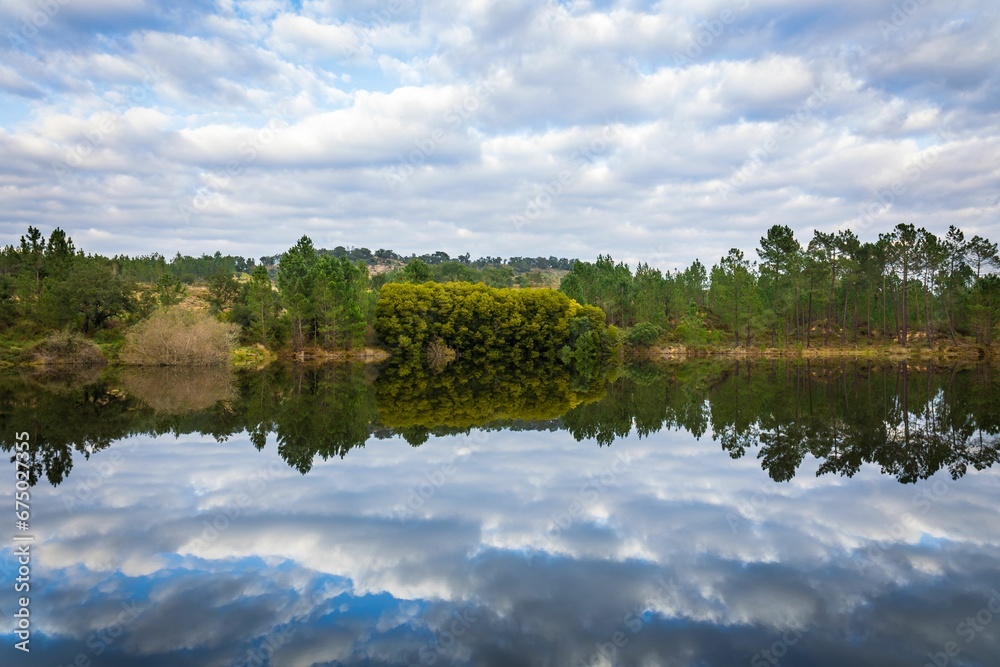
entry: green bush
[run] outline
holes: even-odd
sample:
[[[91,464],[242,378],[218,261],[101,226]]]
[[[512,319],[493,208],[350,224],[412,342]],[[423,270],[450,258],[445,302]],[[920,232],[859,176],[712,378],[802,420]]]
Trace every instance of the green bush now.
[[[625,340],[631,345],[646,347],[653,345],[658,341],[663,332],[659,326],[649,322],[643,322],[636,325],[629,330]]]
[[[527,288],[517,289],[497,288],[461,282],[428,284],[390,283],[382,287],[375,311],[375,329],[381,340],[393,353],[409,359],[423,359],[432,341],[453,351],[460,358],[509,364],[533,363],[537,360],[561,360],[588,377],[607,360],[616,357],[621,342],[618,330],[606,325],[604,312],[597,307],[582,305],[556,290]]]
[[[701,316],[696,313],[691,313],[683,317],[673,333],[673,338],[679,342],[689,346],[703,346],[722,342],[723,332],[716,330],[710,330]]]

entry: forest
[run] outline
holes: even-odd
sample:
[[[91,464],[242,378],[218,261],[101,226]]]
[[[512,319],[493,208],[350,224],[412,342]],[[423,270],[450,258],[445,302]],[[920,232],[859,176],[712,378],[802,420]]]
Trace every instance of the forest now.
[[[629,341],[646,345],[665,340],[694,346],[726,343],[735,346],[848,346],[896,343],[904,347],[916,341],[932,346],[945,341],[958,345],[962,336],[982,346],[991,346],[1000,316],[1000,283],[997,244],[976,235],[967,240],[963,232],[952,226],[943,238],[909,224],[900,224],[890,233],[879,234],[877,241],[863,242],[850,230],[831,233],[817,231],[804,246],[787,226],[773,225],[761,239],[756,253],[760,261],[753,261],[734,247],[708,270],[698,259],[685,269],[664,273],[641,262],[633,273],[627,265],[602,255],[595,263],[577,262],[562,280],[560,290],[580,302],[601,307],[611,323],[629,331]]]
[[[457,335],[474,320],[478,335],[498,336],[532,359],[523,328],[531,325],[524,315],[550,306],[563,313],[560,344],[537,347],[568,362],[583,340],[593,334],[595,349],[610,345],[600,337],[617,329],[632,347],[684,345],[689,348],[851,348],[887,346],[977,346],[988,355],[1000,320],[1000,283],[997,244],[951,227],[943,237],[906,223],[872,241],[861,241],[852,231],[820,232],[803,244],[787,226],[774,225],[761,237],[754,261],[736,247],[708,268],[697,258],[687,268],[664,272],[641,262],[634,269],[603,254],[593,262],[561,258],[454,258],[443,252],[406,257],[386,249],[317,249],[306,235],[283,254],[253,260],[229,255],[110,257],[83,253],[60,228],[45,237],[36,227],[0,252],[0,337],[1,363],[17,362],[37,342],[58,333],[78,335],[99,345],[101,354],[114,360],[137,325],[174,306],[202,309],[207,317],[226,324],[239,344],[300,355],[309,350],[357,350],[372,346],[410,355],[415,339],[379,322],[379,314],[397,310],[402,299],[434,302],[433,335],[417,337],[421,352],[438,340],[455,353],[485,354]],[[478,305],[467,312],[452,307],[458,303]]]

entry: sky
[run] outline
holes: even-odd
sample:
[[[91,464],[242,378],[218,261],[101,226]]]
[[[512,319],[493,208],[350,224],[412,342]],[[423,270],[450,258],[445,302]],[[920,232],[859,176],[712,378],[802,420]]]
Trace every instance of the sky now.
[[[619,631],[628,637],[614,664],[749,664],[756,652],[794,637],[783,665],[920,665],[949,641],[959,641],[965,664],[987,664],[999,640],[994,620],[968,637],[956,628],[1000,597],[996,555],[1000,526],[995,520],[996,470],[974,471],[954,482],[946,471],[906,486],[868,464],[851,478],[816,474],[819,463],[808,456],[794,480],[773,485],[754,454],[733,460],[709,434],[699,441],[684,431],[661,430],[642,439],[633,434],[606,447],[557,432],[472,431],[467,435],[437,437],[416,448],[397,437],[372,441],[341,458],[317,459],[304,476],[277,457],[274,434],[261,452],[241,433],[222,442],[198,435],[134,436],[86,458],[77,452],[71,474],[56,488],[44,480],[32,489],[32,525],[38,537],[32,575],[41,584],[33,600],[35,663],[70,665],[78,654],[100,665],[247,665],[244,655],[271,640],[276,664],[304,667],[315,664],[398,665],[425,648],[437,658],[408,664],[613,664],[594,656]],[[456,643],[445,637],[457,617],[470,621]],[[10,633],[10,611],[0,629]]]
[[[523,1],[302,0],[298,1],[3,0],[0,17],[0,244],[16,243],[30,224],[47,233],[62,226],[85,251],[106,254],[232,253],[250,257],[280,253],[306,234],[320,247],[390,248],[402,254],[433,252],[487,256],[612,257],[674,270],[698,258],[710,265],[733,246],[752,253],[770,225],[787,224],[805,244],[815,231],[852,230],[867,241],[905,221],[941,234],[950,226],[998,240],[1000,222],[1000,7],[992,0],[889,0]]]

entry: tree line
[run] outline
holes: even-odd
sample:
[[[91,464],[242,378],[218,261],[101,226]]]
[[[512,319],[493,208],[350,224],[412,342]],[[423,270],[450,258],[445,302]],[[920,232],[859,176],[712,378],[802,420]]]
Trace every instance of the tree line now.
[[[121,330],[145,319],[157,308],[174,306],[189,296],[194,288],[203,289],[211,311],[222,320],[239,324],[243,343],[259,343],[269,348],[290,347],[297,351],[311,345],[327,348],[354,348],[374,341],[374,306],[382,285],[395,282],[482,283],[495,288],[538,285],[544,282],[537,268],[568,267],[575,261],[562,258],[481,258],[473,261],[467,253],[454,259],[444,252],[406,258],[390,250],[344,249],[317,249],[306,235],[290,249],[278,255],[261,257],[259,261],[232,255],[175,256],[170,260],[158,253],[134,257],[89,255],[77,249],[63,230],[56,228],[46,240],[38,228],[30,227],[19,243],[0,249],[0,329],[12,340],[31,340],[56,330],[71,330],[112,340]],[[384,271],[372,270],[380,262]]]
[[[344,257],[352,261],[362,261],[369,265],[386,264],[406,264],[414,260],[419,260],[425,264],[433,266],[452,262],[460,265],[481,269],[488,267],[504,267],[515,273],[524,273],[534,270],[550,269],[569,270],[577,260],[568,258],[546,257],[529,257],[513,256],[508,258],[488,256],[472,259],[469,253],[460,254],[453,257],[446,252],[438,250],[432,253],[402,255],[390,249],[381,248],[373,251],[366,247],[350,248],[343,246],[336,246],[332,250],[321,248],[316,251],[321,254],[330,254],[338,258]],[[281,254],[260,257],[260,263],[269,267],[276,267],[280,260]]]
[[[578,261],[562,280],[560,289],[577,301],[602,307],[613,324],[629,329],[632,342],[674,341],[694,345],[730,341],[734,346],[851,345],[895,342],[905,347],[916,339],[931,345],[947,341],[958,345],[960,336],[972,337],[979,345],[991,345],[1000,315],[1000,279],[994,271],[1000,266],[996,244],[978,235],[969,239],[953,225],[943,237],[909,224],[899,224],[892,232],[880,234],[876,241],[863,242],[850,230],[828,233],[819,231],[803,246],[788,226],[773,225],[761,239],[755,262],[735,247],[708,270],[697,260],[684,270],[663,273],[641,262],[635,271],[605,255],[593,263]]]
[[[350,348],[381,343],[376,330],[376,304],[384,287],[397,283],[481,283],[492,288],[530,287],[542,284],[540,269],[518,274],[517,270],[531,266],[568,267],[558,290],[579,304],[598,307],[633,344],[678,343],[689,345],[821,346],[898,343],[955,344],[970,339],[983,346],[991,346],[1000,317],[1000,283],[997,244],[952,227],[942,236],[902,223],[874,241],[862,242],[852,231],[816,232],[803,245],[788,226],[773,225],[760,240],[755,262],[735,247],[709,268],[697,259],[685,269],[663,272],[642,262],[634,269],[603,254],[594,262],[553,258],[454,258],[443,252],[406,259],[382,248],[371,255],[391,263],[375,269],[368,260],[340,246],[332,251],[317,249],[306,235],[285,253],[258,261],[217,253],[194,258],[178,254],[170,261],[158,254],[138,257],[85,255],[60,228],[45,239],[36,227],[0,253],[0,328],[14,338],[31,339],[55,330],[72,329],[93,336],[111,337],[160,308],[180,303],[197,286],[218,318],[238,324],[242,341],[272,348]]]

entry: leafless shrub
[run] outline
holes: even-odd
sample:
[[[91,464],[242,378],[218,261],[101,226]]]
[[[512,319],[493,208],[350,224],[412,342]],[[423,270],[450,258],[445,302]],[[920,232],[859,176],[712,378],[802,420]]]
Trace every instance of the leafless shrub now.
[[[107,364],[107,360],[97,345],[88,339],[78,334],[64,331],[50,336],[36,345],[31,349],[30,356],[34,362],[47,366],[53,365],[68,366],[102,366]]]
[[[204,311],[194,311],[177,307],[155,311],[150,318],[136,325],[128,332],[121,359],[125,364],[149,366],[191,366],[222,365],[228,363],[236,338],[236,328],[233,324],[220,322]]]

